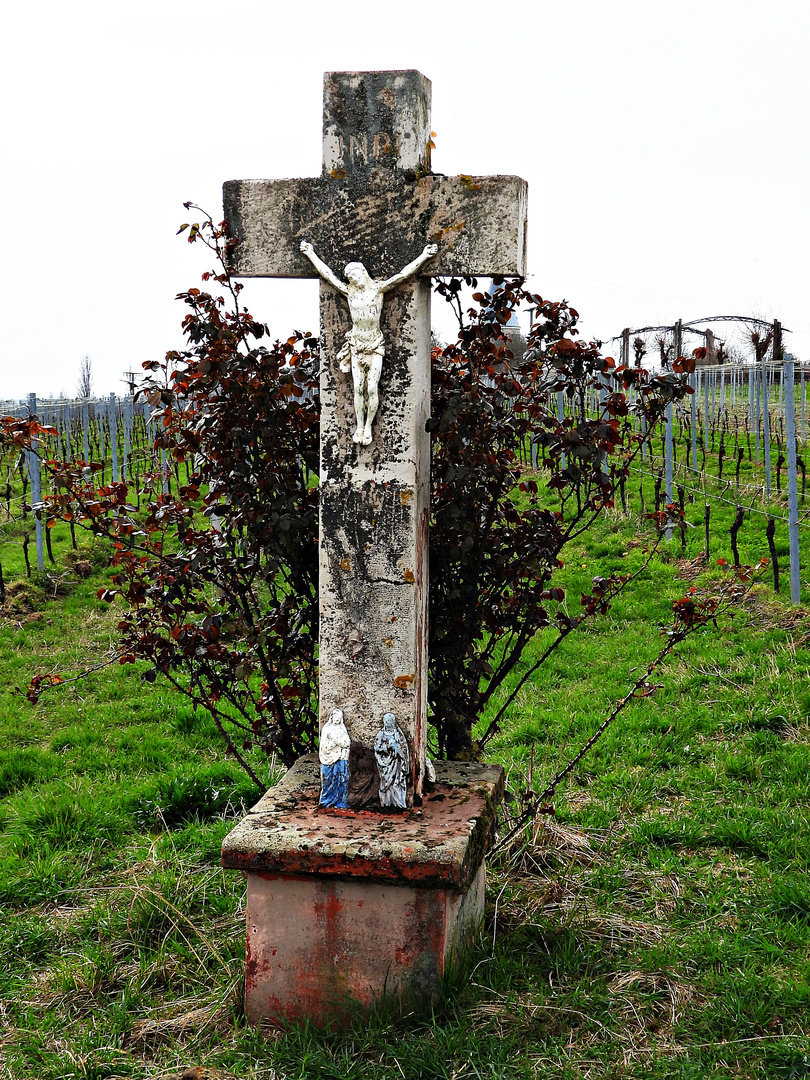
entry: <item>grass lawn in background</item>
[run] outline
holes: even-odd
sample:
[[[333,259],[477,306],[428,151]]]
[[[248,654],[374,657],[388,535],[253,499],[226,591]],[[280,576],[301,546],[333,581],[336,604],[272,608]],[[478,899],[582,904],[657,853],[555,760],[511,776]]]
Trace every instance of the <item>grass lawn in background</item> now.
[[[810,1077],[810,1047],[806,1018],[810,1004],[810,722],[810,614],[775,597],[765,578],[730,624],[695,635],[657,676],[658,695],[632,704],[578,768],[519,852],[494,858],[488,879],[487,929],[467,971],[459,974],[440,1009],[429,1018],[376,1016],[348,1033],[324,1034],[303,1026],[285,1033],[247,1028],[241,1013],[244,956],[243,879],[219,868],[220,840],[257,794],[237,766],[225,758],[212,723],[164,685],[142,686],[137,668],[112,665],[45,695],[34,709],[14,690],[36,672],[74,673],[105,658],[116,636],[117,611],[96,600],[104,554],[86,547],[87,579],[61,563],[57,574],[27,578],[0,621],[0,1077],[39,1079],[172,1076],[188,1065],[206,1065],[241,1078],[564,1077]],[[676,539],[634,590],[588,630],[572,636],[521,692],[488,756],[506,765],[511,791],[541,790],[551,774],[585,741],[659,647],[658,624],[669,620],[671,600],[720,573],[713,561],[731,555],[722,530],[715,535],[708,571],[701,563],[702,535],[692,529],[685,560]],[[630,517],[612,511],[594,533],[566,550],[565,583],[572,613],[592,577],[639,566],[647,539],[636,509]],[[740,530],[743,561],[765,555],[764,530]],[[268,784],[279,773],[262,762]]]

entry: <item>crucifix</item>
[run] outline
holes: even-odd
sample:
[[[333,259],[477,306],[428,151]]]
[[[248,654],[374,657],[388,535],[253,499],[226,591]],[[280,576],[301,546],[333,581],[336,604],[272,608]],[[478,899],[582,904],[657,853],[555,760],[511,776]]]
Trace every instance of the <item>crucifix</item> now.
[[[319,277],[322,348],[319,563],[319,712],[322,737],[322,805],[338,810],[402,810],[420,801],[426,769],[428,594],[428,526],[430,495],[430,438],[424,427],[430,415],[430,276],[525,275],[526,182],[516,176],[442,176],[430,172],[430,82],[416,71],[330,73],[324,76],[323,167],[319,178],[233,181],[224,184],[225,217],[236,243],[231,268],[236,276]]]
[[[321,277],[347,298],[353,324],[337,357],[340,369],[344,373],[351,371],[354,385],[354,403],[357,425],[353,438],[354,442],[369,445],[372,441],[372,424],[378,408],[378,388],[385,348],[380,326],[383,296],[391,289],[405,282],[416,273],[422,264],[438,252],[438,244],[427,244],[421,254],[401,271],[385,281],[374,282],[361,262],[348,263],[345,272],[348,280],[345,284],[320,260],[309,242],[301,241],[301,250],[311,262]]]

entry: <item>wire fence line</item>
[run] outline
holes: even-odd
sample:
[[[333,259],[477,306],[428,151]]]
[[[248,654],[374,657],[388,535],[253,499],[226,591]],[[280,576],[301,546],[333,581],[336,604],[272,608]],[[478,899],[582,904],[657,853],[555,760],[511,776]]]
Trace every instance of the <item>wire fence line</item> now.
[[[725,498],[725,492],[722,496],[711,492],[702,487],[694,487],[680,480],[677,486],[694,495],[701,495],[704,499],[743,509],[746,514],[753,514],[784,523],[790,523],[790,517],[774,513],[770,510],[762,510],[753,505],[761,492],[761,489],[748,487],[741,490],[737,499],[733,500]],[[798,512],[798,524],[800,528],[810,528],[810,520],[803,520],[810,517],[810,508]],[[641,476],[648,475],[644,470],[636,466],[630,466],[630,471],[634,472]],[[728,485],[724,491],[729,491],[732,485]],[[661,462],[660,458],[655,460]],[[749,498],[753,494],[753,499]]]
[[[114,479],[119,479],[121,471],[126,468],[133,449],[144,444],[150,430],[150,409],[147,401],[137,401],[131,395],[89,399],[38,399],[37,394],[30,394],[26,400],[14,402],[0,402],[0,414],[18,417],[36,414],[41,424],[55,428],[57,433],[53,442],[54,452],[66,460],[100,461],[111,467]]]
[[[802,502],[805,497],[806,464],[800,454],[807,442],[807,386],[810,364],[797,365],[788,354],[782,362],[767,360],[749,364],[696,368],[688,406],[668,407],[661,454],[656,455],[652,444],[642,449],[642,468],[645,457],[652,468],[656,462],[669,504],[673,503],[678,469],[702,480],[700,488],[688,484],[681,475],[679,487],[713,502],[721,502],[764,517],[770,522],[783,521],[788,527],[792,603],[800,602],[800,561],[799,528],[810,528],[810,510],[799,511],[798,472],[802,473]],[[735,482],[726,481],[721,495],[707,489],[707,483],[723,486],[722,469],[726,456],[736,461]],[[753,506],[759,496],[764,502],[787,502],[786,515]],[[739,471],[747,450],[752,479],[741,484]],[[708,471],[705,462],[710,451],[718,456],[718,476]],[[685,443],[687,462],[676,462],[677,442]],[[784,495],[781,489],[781,465],[788,466]],[[774,471],[772,455],[776,443],[776,495],[773,490]],[[736,494],[734,501],[725,497],[734,487]],[[698,449],[703,457],[702,467],[698,467]],[[636,429],[643,428],[643,421],[635,420]],[[773,554],[772,533],[768,541]]]
[[[658,470],[668,503],[674,503],[674,485],[713,502],[720,502],[788,525],[791,559],[791,599],[797,603],[800,595],[792,589],[799,568],[799,528],[810,528],[810,510],[798,511],[798,468],[802,473],[802,501],[804,497],[805,466],[797,451],[806,444],[808,424],[807,384],[810,379],[810,364],[797,364],[789,357],[779,364],[771,358],[760,362],[698,367],[691,379],[694,390],[687,403],[668,407],[659,456],[650,442],[642,448],[641,465]],[[154,430],[149,404],[130,395],[85,399],[39,399],[33,393],[25,401],[0,401],[0,415],[36,415],[42,424],[54,428],[53,456],[65,460],[100,464],[102,486],[108,473],[113,483],[125,478],[136,485],[143,474],[163,471],[167,487],[173,474],[179,484],[178,466],[167,464],[165,451],[154,450]],[[11,476],[14,466],[6,465],[5,500],[0,486],[0,501],[8,521],[19,504],[25,516],[27,506],[42,502],[42,474],[37,453],[25,453],[16,464],[24,491],[12,497]],[[611,383],[605,378],[586,396],[586,410],[592,416],[603,415]],[[737,460],[735,499],[726,498],[733,486],[721,474],[726,455]],[[40,514],[34,514],[38,568],[44,570],[43,523]],[[773,494],[773,442],[777,449],[776,478],[779,490],[781,465],[787,464],[786,493]],[[557,417],[562,421],[573,415],[574,406],[561,391],[557,396]],[[759,497],[766,501],[787,501],[787,515],[753,506]],[[716,453],[719,439],[719,476],[706,470],[708,453]],[[740,484],[740,464],[747,451],[752,477]],[[633,413],[636,430],[646,435],[644,419]],[[677,445],[682,444],[688,460],[677,461]],[[706,488],[708,483],[726,488],[719,494]],[[627,393],[630,406],[637,400],[634,387]],[[689,483],[683,472],[700,480],[700,487]],[[537,447],[530,448],[532,465],[537,465]],[[698,467],[698,450],[703,456],[702,466]]]
[[[99,483],[127,480],[134,485],[137,499],[140,477],[148,473],[163,472],[165,489],[170,488],[172,468],[167,464],[166,452],[154,449],[155,432],[149,404],[130,395],[80,399],[40,399],[33,392],[26,400],[0,401],[0,415],[19,417],[36,416],[41,425],[55,429],[55,433],[46,437],[49,457],[81,464],[90,469],[91,465],[100,467]],[[43,500],[43,483],[49,488],[49,472],[41,469],[40,440],[34,440],[31,451],[24,451],[16,462],[7,461],[4,480],[0,489],[0,503],[5,511],[5,521],[13,520],[18,504],[23,518]],[[36,543],[37,568],[44,571],[46,541],[49,557],[54,560],[41,514],[35,510],[33,514]],[[17,473],[23,493],[12,496],[12,481]],[[174,477],[179,484],[179,466],[174,465]],[[27,548],[27,533],[22,543]]]

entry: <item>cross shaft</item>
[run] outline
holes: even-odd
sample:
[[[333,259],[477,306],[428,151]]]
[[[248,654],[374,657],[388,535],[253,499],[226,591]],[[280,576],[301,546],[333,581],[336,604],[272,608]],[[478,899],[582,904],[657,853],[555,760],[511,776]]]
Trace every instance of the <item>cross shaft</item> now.
[[[408,743],[407,805],[420,797],[425,769],[427,702],[428,523],[430,491],[430,441],[424,427],[430,415],[430,292],[427,277],[441,275],[525,275],[526,183],[517,177],[437,176],[429,172],[430,83],[416,71],[325,74],[324,83],[323,169],[320,178],[234,181],[224,185],[225,214],[236,243],[231,268],[239,276],[314,277],[318,272],[300,247],[306,240],[339,278],[346,263],[361,262],[374,279],[388,279],[413,262],[428,242],[438,244],[438,254],[386,297],[379,324],[385,351],[379,383],[379,409],[370,446],[353,442],[354,412],[352,385],[337,363],[351,326],[345,300],[328,281],[321,281],[321,391],[319,708],[321,727],[340,709],[350,734],[348,801],[353,808],[378,807],[382,797],[381,758],[375,751],[385,714],[393,714]]]

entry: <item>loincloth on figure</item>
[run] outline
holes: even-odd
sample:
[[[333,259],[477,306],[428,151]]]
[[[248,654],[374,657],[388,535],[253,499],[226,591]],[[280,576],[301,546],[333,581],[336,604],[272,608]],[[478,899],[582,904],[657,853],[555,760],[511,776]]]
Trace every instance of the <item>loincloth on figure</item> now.
[[[346,335],[344,343],[338,353],[337,358],[341,371],[346,372],[350,370],[352,358],[356,361],[361,369],[368,372],[375,356],[383,357],[385,352],[383,336],[379,331],[371,332],[352,329]]]

